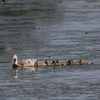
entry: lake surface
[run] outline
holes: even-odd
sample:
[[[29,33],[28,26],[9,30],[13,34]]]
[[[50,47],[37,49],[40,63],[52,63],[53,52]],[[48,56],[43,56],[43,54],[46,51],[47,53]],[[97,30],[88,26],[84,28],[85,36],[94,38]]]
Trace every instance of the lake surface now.
[[[100,0],[6,0],[5,3],[0,1],[0,100],[100,100]],[[35,71],[29,71],[23,70],[15,71],[12,67],[13,61],[10,59],[13,54],[18,54],[18,60],[29,58],[37,58],[41,63],[48,59],[51,63],[54,60],[59,60],[62,62],[66,62],[70,59],[74,59],[76,62],[82,59],[85,61],[90,61],[95,64],[89,65],[75,65],[69,66],[71,65],[63,66],[44,66]]]

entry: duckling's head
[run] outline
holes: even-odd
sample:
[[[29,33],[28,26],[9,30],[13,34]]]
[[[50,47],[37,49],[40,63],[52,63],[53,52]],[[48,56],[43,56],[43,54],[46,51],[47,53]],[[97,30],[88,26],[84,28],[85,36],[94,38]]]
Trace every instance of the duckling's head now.
[[[17,59],[17,55],[15,54],[14,54],[11,59],[13,59],[11,60]]]
[[[83,60],[81,59],[78,61],[81,63],[83,63]]]
[[[55,61],[58,63],[60,63],[60,60]]]
[[[47,64],[49,64],[49,61],[47,60],[44,62]]]
[[[55,64],[56,62],[56,60],[53,60],[52,64]]]

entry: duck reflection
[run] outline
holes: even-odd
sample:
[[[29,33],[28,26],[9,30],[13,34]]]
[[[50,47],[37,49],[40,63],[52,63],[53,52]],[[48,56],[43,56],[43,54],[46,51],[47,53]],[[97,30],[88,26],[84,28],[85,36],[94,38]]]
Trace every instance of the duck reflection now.
[[[13,69],[13,78],[17,79],[19,75],[18,72],[19,71],[21,71],[30,72],[35,71],[40,69],[36,66],[37,67],[29,67],[22,69],[17,69],[19,68]]]
[[[13,72],[13,76],[16,80],[18,77],[18,70],[16,68]]]

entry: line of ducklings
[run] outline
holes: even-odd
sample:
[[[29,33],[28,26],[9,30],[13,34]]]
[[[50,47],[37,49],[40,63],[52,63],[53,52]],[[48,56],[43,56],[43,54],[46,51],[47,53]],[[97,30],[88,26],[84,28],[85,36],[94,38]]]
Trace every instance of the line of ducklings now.
[[[93,64],[92,62],[84,62],[81,58],[78,62],[74,62],[74,60],[68,60],[68,62],[60,62],[60,60],[53,60],[53,62],[51,64],[47,59],[44,63],[40,63],[39,61],[36,62],[36,66],[50,66],[55,65],[55,66],[68,65],[80,65]]]

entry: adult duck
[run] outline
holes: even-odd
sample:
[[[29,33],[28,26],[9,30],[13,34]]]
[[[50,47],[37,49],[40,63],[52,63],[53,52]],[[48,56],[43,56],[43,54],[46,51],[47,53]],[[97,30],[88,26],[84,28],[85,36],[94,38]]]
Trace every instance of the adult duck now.
[[[16,54],[14,54],[11,59],[14,60],[13,67],[14,68],[23,69],[21,68],[34,67],[35,66],[37,59],[24,59],[19,62],[18,63],[18,58]]]

